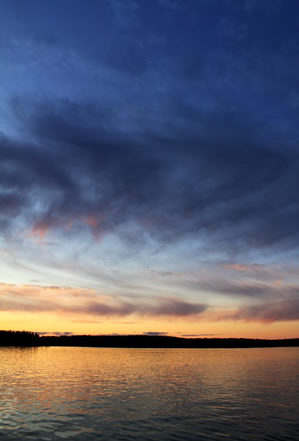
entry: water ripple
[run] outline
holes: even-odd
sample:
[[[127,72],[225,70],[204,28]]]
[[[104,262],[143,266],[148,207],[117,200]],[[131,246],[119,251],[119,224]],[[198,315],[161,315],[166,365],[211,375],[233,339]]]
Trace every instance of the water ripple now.
[[[299,431],[298,403],[299,399],[299,348],[237,349],[152,349],[59,348],[16,349],[0,348],[0,441],[56,441],[60,440],[83,441],[105,440],[122,441],[136,440],[149,441],[217,441],[229,439],[235,441],[295,441]]]

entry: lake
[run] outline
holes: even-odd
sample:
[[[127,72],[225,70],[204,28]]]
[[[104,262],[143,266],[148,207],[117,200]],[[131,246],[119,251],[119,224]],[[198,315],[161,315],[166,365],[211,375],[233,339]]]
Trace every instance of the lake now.
[[[181,441],[222,440],[299,440],[299,348],[231,349],[134,349],[65,347],[1,348],[0,350],[0,440],[11,441],[75,440],[79,441],[108,440],[144,440]]]

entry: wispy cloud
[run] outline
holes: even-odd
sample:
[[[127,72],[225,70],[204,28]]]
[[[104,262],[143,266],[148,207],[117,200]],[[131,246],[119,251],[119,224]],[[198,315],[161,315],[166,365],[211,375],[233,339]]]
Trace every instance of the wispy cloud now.
[[[149,332],[143,332],[144,335],[153,336],[161,336],[166,335],[169,333],[167,332],[151,331],[147,331]]]
[[[206,304],[193,303],[174,298],[158,298],[151,302],[143,299],[134,303],[101,295],[94,290],[86,289],[79,289],[67,287],[29,285],[20,286],[4,284],[0,284],[0,311],[48,312],[62,314],[101,316],[107,316],[111,317],[115,316],[124,317],[134,314],[142,316],[159,317],[184,317],[197,316],[204,312],[207,308]]]
[[[251,306],[245,306],[237,310],[218,314],[218,319],[223,320],[244,320],[249,322],[253,321],[255,322],[272,323],[282,321],[294,321],[299,320],[299,298],[292,298],[286,300],[269,302]]]
[[[299,63],[298,2],[289,2],[286,9],[282,0],[247,1],[195,0],[76,2],[69,25],[69,7],[61,8],[56,1],[28,2],[16,12],[14,0],[1,3],[0,76],[0,243],[0,280],[27,283],[0,287],[0,310],[74,314],[74,320],[96,320],[107,317],[203,317],[226,310],[234,320],[287,320],[297,316],[298,268],[276,268],[272,262],[298,262],[299,216],[298,191],[299,159],[298,141]],[[41,287],[42,283],[72,286],[68,288]],[[81,290],[75,285],[97,288]]]

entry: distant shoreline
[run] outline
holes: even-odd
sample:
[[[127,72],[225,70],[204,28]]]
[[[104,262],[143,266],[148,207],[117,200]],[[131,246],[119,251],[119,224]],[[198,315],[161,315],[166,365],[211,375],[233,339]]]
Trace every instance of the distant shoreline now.
[[[92,347],[138,348],[230,348],[250,348],[283,347],[299,347],[299,338],[291,339],[275,339],[271,340],[265,339],[237,338],[188,338],[168,336],[144,335],[97,335],[41,336],[37,333],[22,331],[0,331],[0,346],[38,347],[59,346]]]

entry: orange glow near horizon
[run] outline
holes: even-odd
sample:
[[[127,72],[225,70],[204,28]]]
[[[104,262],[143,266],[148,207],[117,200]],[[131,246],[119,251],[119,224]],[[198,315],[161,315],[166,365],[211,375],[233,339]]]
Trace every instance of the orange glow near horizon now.
[[[254,323],[250,323],[243,321],[225,321],[211,322],[193,318],[186,319],[178,318],[174,319],[156,318],[152,319],[143,317],[131,316],[122,319],[117,317],[99,317],[98,319],[94,317],[79,316],[73,317],[62,314],[47,313],[11,312],[0,312],[1,329],[6,330],[24,330],[38,332],[71,332],[75,334],[142,334],[148,332],[157,332],[166,333],[173,336],[227,338],[264,338],[269,339],[292,338],[298,338],[298,321],[280,322],[265,325],[258,322]]]
[[[197,337],[219,337],[280,339],[281,338],[298,338],[299,321],[293,320],[278,321],[273,315],[271,320],[265,316],[252,315],[250,308],[244,316],[239,314],[238,307],[223,303],[217,306],[201,307],[201,303],[184,301],[175,297],[140,297],[135,299],[112,296],[105,292],[100,292],[94,289],[65,286],[52,286],[28,284],[20,285],[0,283],[0,310],[1,330],[23,330],[46,333],[59,332],[59,333],[70,332],[76,334],[141,334],[149,332],[160,333],[176,336]],[[285,307],[285,302],[276,303],[277,308]]]

